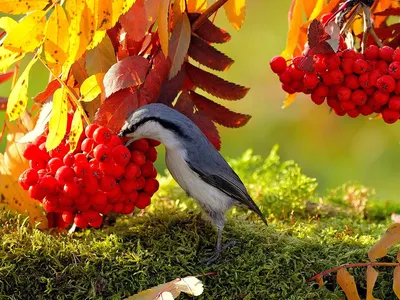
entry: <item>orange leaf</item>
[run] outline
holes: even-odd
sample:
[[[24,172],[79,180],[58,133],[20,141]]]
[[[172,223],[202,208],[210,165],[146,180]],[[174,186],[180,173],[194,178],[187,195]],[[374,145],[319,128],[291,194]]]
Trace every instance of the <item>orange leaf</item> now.
[[[395,223],[389,227],[385,233],[377,243],[369,250],[368,255],[368,256],[371,261],[375,261],[377,258],[381,258],[387,254],[388,250],[396,244],[400,242],[400,223]]]
[[[241,30],[240,29],[244,22],[246,14],[246,0],[229,0],[224,4],[224,8],[229,21],[233,27],[237,30]]]
[[[168,49],[169,57],[171,60],[171,68],[168,77],[170,79],[174,77],[178,73],[181,68],[187,54],[189,47],[191,36],[191,26],[188,18],[185,12],[178,21],[174,29],[173,30]]]
[[[324,0],[317,0],[317,2],[314,0],[315,4],[314,8],[311,14],[308,18],[308,20],[312,20],[318,17],[320,14],[324,6],[325,2]],[[310,2],[308,1],[304,1],[304,5],[306,5]]]
[[[144,4],[144,0],[137,0],[133,5],[128,11],[128,12],[120,17],[120,22],[125,31],[126,31],[133,40],[138,41],[142,40],[146,34],[147,28],[147,13]]]
[[[226,31],[218,27],[212,22],[208,19],[206,19],[195,32],[199,37],[208,42],[213,43],[224,43],[228,42],[231,38],[230,34]],[[199,14],[193,13],[188,15],[191,22],[192,23],[201,15]]]
[[[317,279],[315,279],[318,284],[319,288],[320,288],[324,286],[323,276],[320,275],[315,278]]]
[[[207,7],[207,0],[187,0],[187,6],[188,12],[203,12]]]
[[[367,293],[366,300],[378,300],[373,295],[373,289],[377,278],[379,273],[371,266],[368,266],[367,269],[366,277],[367,279]]]
[[[292,0],[295,1],[293,9],[292,18],[289,25],[288,38],[287,37],[286,47],[284,50],[281,55],[286,59],[290,59],[292,57],[293,53],[297,46],[300,33],[300,28],[302,23],[303,3],[301,0]]]
[[[312,13],[313,12],[317,2],[317,0],[308,0],[303,2],[305,14],[307,19],[310,19],[310,17]]]
[[[185,63],[186,70],[187,74],[190,79],[196,86],[209,93],[213,95],[222,99],[231,100],[237,100],[242,99],[246,95],[249,90],[249,88],[232,83],[225,80],[211,73],[207,72],[188,63]]]
[[[337,281],[340,286],[346,295],[348,299],[349,300],[360,300],[360,298],[358,294],[355,281],[353,276],[343,268],[344,269],[340,269],[337,273]]]
[[[169,26],[168,15],[170,3],[170,0],[161,0],[158,13],[158,31],[161,47],[163,51],[165,56],[168,56],[168,49],[169,33],[169,29],[168,24]]]
[[[286,94],[286,98],[282,107],[282,109],[286,108],[291,105],[294,101],[295,99],[297,94],[295,93],[293,94]]]
[[[96,47],[86,52],[85,63],[85,67],[88,75],[93,75],[97,73],[105,73],[116,63],[116,59],[114,49],[111,41],[109,37],[105,36],[101,43]]]
[[[400,266],[397,266],[394,271],[393,282],[393,288],[394,292],[399,300],[400,298]]]

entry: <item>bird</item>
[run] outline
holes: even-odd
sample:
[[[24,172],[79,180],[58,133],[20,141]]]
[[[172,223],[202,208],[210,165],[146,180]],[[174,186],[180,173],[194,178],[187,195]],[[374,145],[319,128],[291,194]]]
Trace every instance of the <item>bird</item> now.
[[[217,238],[215,250],[211,257],[203,261],[208,265],[214,263],[219,257],[224,248],[222,244],[222,234],[226,220],[225,215],[228,210],[234,206],[246,207],[256,213],[267,226],[267,221],[259,208],[252,199],[242,181],[215,147],[210,142],[197,125],[185,115],[166,105],[159,103],[153,103],[139,107],[128,117],[118,134],[122,138],[127,138],[126,146],[138,139],[147,138],[156,140],[164,144],[166,165],[171,175],[189,197],[195,200],[215,226],[217,230]]]

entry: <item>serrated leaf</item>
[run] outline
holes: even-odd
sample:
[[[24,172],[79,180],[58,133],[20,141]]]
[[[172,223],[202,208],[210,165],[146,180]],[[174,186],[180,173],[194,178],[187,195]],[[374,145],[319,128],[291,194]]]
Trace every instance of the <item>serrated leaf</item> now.
[[[372,266],[368,266],[367,269],[366,277],[367,279],[367,293],[366,300],[380,300],[373,296],[373,289],[377,278],[379,274]]]
[[[71,130],[70,130],[68,142],[70,147],[70,151],[72,154],[76,148],[78,144],[81,135],[83,131],[83,125],[81,112],[78,108],[76,110],[73,117],[71,125]]]
[[[163,84],[167,78],[170,67],[170,62],[164,55],[161,50],[153,59],[153,64],[152,68],[147,76],[145,81],[141,90],[146,89],[151,93],[150,99],[148,99],[147,103],[151,103],[156,102],[160,95],[161,89]]]
[[[201,64],[215,70],[222,71],[226,71],[232,65],[234,61],[226,55],[215,48],[200,38],[194,35],[192,35],[188,52],[189,56]]]
[[[135,2],[137,0],[124,0],[123,3],[121,14],[121,15],[126,13],[132,6]]]
[[[147,12],[144,5],[144,0],[137,0],[129,10],[125,14],[121,16],[120,21],[121,25],[133,40],[138,41],[143,39],[147,31],[147,21],[148,19]]]
[[[343,268],[344,269],[340,269],[337,273],[337,281],[340,286],[346,295],[347,299],[350,300],[360,300],[360,298],[358,294],[356,284],[353,276]]]
[[[0,28],[4,29],[4,31],[9,32],[11,32],[17,25],[18,27],[18,22],[13,19],[5,16],[0,18]]]
[[[382,11],[376,12],[375,11],[374,16],[399,16],[400,14],[400,7],[390,7],[392,8],[388,8]]]
[[[284,50],[281,55],[282,56],[286,59],[287,59],[291,58],[297,46],[300,33],[301,23],[302,25],[302,20],[303,2],[300,0],[293,0],[294,2],[292,17],[290,21],[289,28],[287,36],[286,46]]]
[[[162,103],[166,105],[171,105],[174,100],[181,90],[184,83],[187,78],[185,68],[185,64],[184,64],[181,69],[175,77],[170,80],[167,80],[162,84],[160,93],[157,102]]]
[[[27,143],[32,142],[38,137],[44,133],[45,129],[46,126],[49,121],[52,109],[52,101],[48,101],[42,105],[39,116],[36,122],[34,129],[23,136],[18,140],[18,143]]]
[[[208,19],[206,19],[195,32],[199,37],[206,41],[210,43],[224,43],[228,42],[231,38],[230,34],[226,31],[218,27],[212,22]],[[201,14],[193,13],[189,15],[189,20],[190,20],[192,24],[200,15]]]
[[[67,102],[67,91],[65,87],[61,87],[54,92],[52,110],[49,122],[49,133],[46,142],[46,147],[47,151],[55,149],[61,142],[65,135],[67,126],[68,103]]]
[[[189,92],[189,93],[193,102],[199,111],[203,112],[213,121],[223,126],[231,128],[236,128],[244,126],[250,120],[251,116],[239,113],[234,112],[221,105],[214,102],[201,95],[198,94],[192,91]]]
[[[102,30],[106,30],[112,27],[115,24],[112,24],[112,6],[113,8],[112,2],[114,1],[101,1],[95,0],[94,3],[95,3],[95,7],[93,12],[95,25],[95,29],[100,31]]]
[[[43,40],[46,23],[46,11],[35,11],[25,17],[19,22],[17,26],[13,28],[11,32],[8,33],[3,43],[4,47],[14,52],[25,53],[34,51],[38,47],[42,44]]]
[[[0,84],[12,78],[14,74],[14,71],[10,71],[2,74],[0,74]]]
[[[400,299],[400,266],[396,266],[394,270],[393,281],[393,290],[396,296]]]
[[[168,52],[169,32],[169,28],[168,23],[169,25],[168,17],[170,2],[170,0],[160,0],[160,2],[158,14],[158,30],[159,38],[162,50],[163,51],[165,56],[168,56]]]
[[[112,94],[122,89],[129,87],[134,87],[139,85],[143,83],[150,67],[149,62],[144,58],[140,56],[130,56],[113,65],[108,71],[105,75],[104,80],[105,94],[107,98]]]
[[[161,0],[146,0],[144,5],[145,7],[147,18],[147,27],[149,27],[156,22],[158,16],[159,8]]]
[[[222,99],[231,100],[237,100],[242,99],[246,95],[249,90],[250,89],[227,81],[211,73],[207,72],[192,65],[188,63],[185,63],[186,72],[192,83],[201,89],[213,95]]]
[[[295,93],[293,94],[286,94],[286,98],[282,107],[282,108],[286,108],[290,106],[294,101],[296,97],[297,94]]]
[[[320,43],[326,40],[326,37],[324,27],[320,21],[315,19],[310,23],[308,30],[308,43],[310,47],[311,48],[315,47]]]
[[[93,100],[104,91],[103,81],[105,73],[98,73],[96,74],[91,76],[85,80],[82,84],[80,88],[81,97],[80,100],[84,102],[89,102]]]
[[[173,30],[171,38],[169,42],[168,50],[169,56],[171,60],[171,67],[168,76],[169,79],[173,78],[177,74],[181,68],[187,54],[189,48],[191,36],[191,26],[188,18],[185,12],[178,21]]]
[[[116,24],[122,13],[123,3],[124,5],[124,0],[113,0],[112,3],[112,14],[111,21],[112,25],[110,26],[114,26]]]
[[[33,11],[40,10],[41,10],[51,3],[51,1],[47,0],[27,0],[23,1],[17,0],[0,0],[0,12],[6,13],[9,14],[21,14]]]
[[[233,27],[237,30],[240,30],[241,26],[243,25],[246,13],[246,0],[229,0],[224,4],[224,8],[229,21]]]
[[[54,94],[54,93],[61,85],[57,79],[55,79],[50,82],[49,82],[44,91],[43,91],[39,93],[35,96],[33,98],[34,101],[38,103],[42,103],[46,101],[50,96]]]
[[[68,34],[69,23],[64,10],[63,7],[58,4],[56,4],[54,9],[49,18],[46,25],[46,36],[44,44],[44,52],[46,60],[49,64],[53,64],[62,65],[66,60],[68,56],[69,40],[70,39],[66,38]]]
[[[202,12],[207,9],[207,0],[187,0],[187,8],[188,12],[192,13],[195,12]]]
[[[18,79],[14,87],[10,93],[8,100],[7,109],[7,113],[11,121],[16,120],[22,113],[25,109],[28,101],[28,90],[29,74],[30,70],[33,65],[38,59],[38,57],[34,57],[29,63]]]
[[[116,59],[114,49],[110,39],[107,35],[98,46],[93,49],[89,50],[86,54],[85,65],[86,70],[88,75],[93,75],[97,73],[106,73],[111,67],[113,65],[117,62]]]
[[[11,65],[20,60],[25,56],[25,53],[19,52],[14,52],[5,48],[2,46],[0,46],[0,72],[3,72],[8,70]]]
[[[95,118],[95,123],[106,126],[115,133],[119,132],[120,129],[129,115],[136,109],[139,107],[139,102],[137,94],[134,90],[133,93],[129,88],[125,88],[113,94],[107,99],[104,102],[100,107],[96,113]]]
[[[389,249],[393,247],[395,245],[400,242],[400,223],[395,223],[390,226],[385,233],[375,245],[369,250],[368,254],[369,260],[374,261],[378,258],[380,258],[386,255]]]
[[[185,12],[186,6],[186,1],[184,0],[173,0],[172,9],[172,22],[173,28],[177,22],[181,17],[181,15]]]

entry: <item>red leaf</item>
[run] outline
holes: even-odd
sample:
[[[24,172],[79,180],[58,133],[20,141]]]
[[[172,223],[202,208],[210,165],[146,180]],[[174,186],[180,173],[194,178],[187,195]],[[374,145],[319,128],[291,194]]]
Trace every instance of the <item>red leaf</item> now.
[[[161,50],[154,58],[152,69],[150,70],[149,74],[146,78],[142,89],[147,89],[151,94],[151,99],[146,103],[151,103],[156,102],[160,95],[161,87],[164,82],[167,78],[170,67],[170,63],[168,59],[166,59],[162,51]]]
[[[44,91],[43,91],[39,93],[33,98],[35,102],[39,103],[43,103],[44,102],[52,95],[53,95],[56,90],[61,87],[61,86],[58,80],[56,79],[55,79],[48,83],[48,84]]]
[[[130,87],[135,87],[143,83],[148,72],[150,66],[149,61],[144,58],[140,56],[129,56],[118,62],[111,67],[105,75],[103,82],[105,89],[105,94],[107,98],[114,93],[125,88]]]
[[[138,97],[136,91],[132,91],[128,88],[125,88],[111,95],[100,107],[96,113],[95,118],[95,123],[106,126],[115,133],[119,131],[125,121],[134,110],[138,108]]]
[[[308,43],[310,48],[316,47],[318,44],[326,40],[327,38],[324,28],[322,24],[319,20],[315,19],[310,23],[308,30]]]
[[[170,79],[174,77],[178,73],[182,66],[188,51],[190,43],[191,35],[191,27],[190,23],[186,13],[184,13],[178,20],[176,25],[172,32],[171,38],[168,45],[168,56],[171,60],[171,68],[168,77]]]
[[[227,81],[215,75],[198,68],[186,62],[185,67],[188,76],[194,85],[215,96],[223,99],[232,100],[237,100],[242,99],[246,95],[249,90],[250,89]]]
[[[395,8],[394,7],[386,9],[383,11],[374,13],[375,16],[399,16],[400,14],[400,9],[399,7]]]
[[[192,100],[198,110],[201,111],[211,119],[217,123],[226,127],[235,128],[242,127],[250,120],[251,116],[239,113],[234,112],[221,105],[214,102],[201,95],[198,94],[190,90],[191,101]]]
[[[146,10],[144,6],[144,0],[137,0],[129,10],[125,14],[120,17],[120,22],[122,26],[129,35],[134,41],[138,41],[142,40],[146,33],[147,29],[147,15]]]
[[[0,111],[2,111],[6,110],[7,106],[8,98],[2,97],[0,97]]]
[[[195,33],[204,40],[211,43],[224,43],[228,42],[231,38],[230,34],[226,31],[214,25],[215,24],[208,19],[206,19],[200,26],[199,28],[195,30]],[[201,15],[198,13],[192,13],[188,14],[190,22],[192,23]]]
[[[214,146],[217,150],[220,150],[221,146],[221,140],[217,129],[215,125],[203,112],[199,111],[196,111],[191,117],[192,121],[197,125],[207,138]]]
[[[186,78],[187,78],[185,68],[186,65],[184,64],[181,69],[175,77],[170,80],[165,81],[162,86],[160,94],[158,99],[157,102],[170,106],[175,99],[179,92],[182,88]]]
[[[193,114],[194,110],[194,104],[192,100],[191,95],[188,94],[188,92],[182,92],[179,96],[174,106],[175,109],[190,118]]]
[[[200,38],[194,35],[192,35],[191,41],[188,53],[188,55],[201,64],[215,70],[222,71],[226,70],[233,64],[234,60],[233,60]]]
[[[2,74],[0,74],[0,83],[2,83],[10,79],[14,75],[14,71],[10,71]]]

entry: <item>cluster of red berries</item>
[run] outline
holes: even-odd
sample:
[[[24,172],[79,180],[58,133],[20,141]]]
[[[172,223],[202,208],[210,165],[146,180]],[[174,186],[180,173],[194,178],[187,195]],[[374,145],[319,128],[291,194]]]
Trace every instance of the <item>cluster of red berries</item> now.
[[[91,226],[97,228],[103,223],[103,216],[112,212],[126,214],[132,213],[136,207],[142,209],[150,204],[152,195],[158,190],[159,184],[156,178],[157,172],[153,165],[157,158],[157,152],[155,147],[159,145],[158,141],[143,139],[134,142],[126,148],[118,136],[112,134],[108,128],[92,124],[87,126],[74,153],[70,153],[69,145],[64,139],[58,147],[48,152],[45,147],[46,135],[39,136],[34,142],[27,145],[22,155],[30,162],[30,168],[24,171],[19,178],[19,182],[24,189],[29,191],[30,197],[41,202],[45,212],[61,215],[64,223],[57,226],[64,228],[73,223],[80,228]]]
[[[317,54],[313,56],[313,72],[307,72],[302,69],[304,56],[298,56],[292,59],[290,65],[283,57],[277,56],[270,61],[270,66],[273,72],[279,75],[283,90],[290,94],[298,92],[311,95],[311,100],[318,105],[322,104],[325,100],[337,115],[342,116],[346,115],[355,118],[361,115],[367,116],[376,113],[381,113],[384,121],[389,124],[394,123],[400,118],[400,49],[396,49],[386,46],[379,48],[375,45],[370,45],[362,54],[350,49],[331,54]]]

